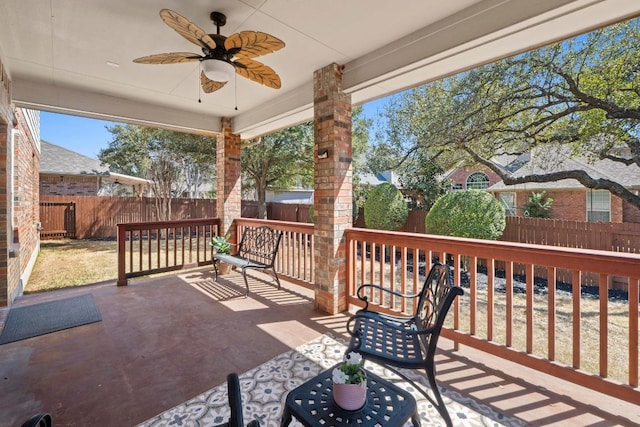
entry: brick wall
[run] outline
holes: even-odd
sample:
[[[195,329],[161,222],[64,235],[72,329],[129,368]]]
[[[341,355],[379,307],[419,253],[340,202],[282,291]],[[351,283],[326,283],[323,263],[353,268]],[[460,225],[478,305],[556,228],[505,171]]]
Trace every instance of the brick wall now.
[[[0,168],[0,306],[6,306],[13,299],[15,292],[14,288],[9,292],[9,278],[10,264],[18,264],[14,261],[9,262],[8,253],[8,227],[9,229],[7,210],[7,168],[8,152],[7,148],[10,140],[13,127],[13,114],[10,102],[10,82],[4,69],[0,63]]]
[[[229,234],[232,238],[236,236],[233,219],[241,217],[241,166],[240,162],[241,150],[241,143],[240,136],[232,132],[231,124],[231,120],[227,118],[222,118],[222,133],[217,140],[217,192],[218,196],[217,211],[217,215],[221,222],[222,229],[225,234]]]
[[[40,175],[40,181],[39,190],[41,195],[70,195],[93,196],[98,195],[100,184],[98,177],[65,176],[55,175]]]
[[[567,190],[545,191],[545,197],[549,197],[554,200],[551,211],[551,218],[556,219],[579,221],[587,221],[586,205],[587,201],[586,190],[577,190]],[[610,222],[614,223],[631,222],[640,222],[640,211],[612,194],[610,207],[611,211]],[[520,191],[516,193],[517,216],[523,216],[524,208],[527,204],[532,191]]]
[[[315,284],[315,304],[320,310],[332,314],[346,310],[346,245],[344,239],[344,232],[352,223],[352,186],[351,103],[350,96],[342,91],[342,67],[337,64],[332,64],[314,72],[314,137],[315,141],[314,156],[314,207],[317,219],[315,223],[315,259],[322,259],[323,263],[316,263],[314,280]],[[319,159],[317,154],[326,150],[328,154],[325,158]]]
[[[623,222],[636,223],[640,223],[640,208],[630,204],[627,202],[623,202],[622,209]]]
[[[0,63],[0,139],[0,306],[10,305],[21,292],[35,262],[39,241],[37,226],[39,218],[38,194],[39,146],[39,113],[12,108],[10,93],[11,85],[5,70]]]
[[[455,184],[462,184],[462,189],[466,189],[466,183],[468,178],[473,174],[479,172],[486,174],[489,180],[489,186],[493,185],[501,181],[501,178],[497,174],[487,167],[482,165],[475,165],[477,166],[459,168],[452,173],[448,178]]]
[[[11,271],[10,292],[22,292],[22,288],[28,279],[34,264],[39,244],[39,232],[38,228],[39,216],[39,178],[38,174],[40,162],[39,139],[39,113],[35,121],[33,114],[25,114],[25,110],[16,109],[17,127],[18,131],[14,139],[13,168],[14,173],[13,186],[13,212],[12,227],[13,237],[10,245],[12,250],[18,253],[19,267]]]

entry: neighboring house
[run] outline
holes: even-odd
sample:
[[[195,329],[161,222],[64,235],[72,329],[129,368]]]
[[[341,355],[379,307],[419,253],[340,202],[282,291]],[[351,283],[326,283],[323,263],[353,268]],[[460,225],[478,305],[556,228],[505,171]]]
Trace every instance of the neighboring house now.
[[[541,183],[529,183],[514,185],[506,185],[501,181],[490,186],[487,191],[494,193],[504,204],[509,216],[528,216],[525,208],[531,193],[545,191],[545,196],[553,199],[551,218],[595,222],[599,221],[620,223],[625,222],[640,223],[640,209],[624,201],[606,190],[594,190],[586,188],[576,180],[568,179],[555,182]],[[637,193],[640,188],[640,168],[635,165],[626,166],[620,163],[605,159],[593,161],[580,157],[569,158],[561,153],[553,155],[539,153],[514,172],[514,177],[566,170],[584,170],[593,177],[610,179]]]
[[[267,203],[276,203],[299,204],[313,204],[313,197],[314,189],[289,189],[287,190],[267,190],[265,198]]]
[[[141,178],[110,172],[106,166],[102,166],[100,161],[42,140],[41,145],[40,170],[40,195],[71,195],[94,196],[99,195],[106,184],[128,186],[134,196],[144,196],[148,191],[150,181]]]
[[[267,190],[265,199],[267,203],[311,204],[313,204],[313,189],[297,188],[287,189]],[[397,174],[391,171],[385,171],[377,174],[369,173],[359,174],[357,178],[359,184],[374,187],[383,183],[389,182],[401,190],[402,190]],[[245,199],[252,199],[250,195],[245,194]]]
[[[358,183],[362,185],[368,185],[374,187],[383,183],[389,183],[393,184],[397,188],[402,190],[398,175],[395,172],[387,170],[376,174],[370,173],[363,173],[358,175],[357,178],[359,182]]]
[[[475,165],[471,166],[461,166],[450,170],[441,176],[441,180],[450,182],[450,191],[473,189],[486,189],[502,181],[499,175],[484,165]],[[503,171],[513,173],[529,160],[528,154],[518,156],[511,156],[507,155],[497,156],[491,159],[493,163],[497,164]]]

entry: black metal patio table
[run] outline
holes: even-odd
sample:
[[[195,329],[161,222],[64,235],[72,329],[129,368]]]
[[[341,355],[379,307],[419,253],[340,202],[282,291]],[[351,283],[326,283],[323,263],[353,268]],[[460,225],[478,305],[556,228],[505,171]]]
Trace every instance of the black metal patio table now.
[[[306,427],[320,426],[325,427],[329,426],[354,425],[365,427],[385,427],[402,426],[411,418],[414,427],[420,427],[420,422],[415,398],[407,391],[376,375],[367,370],[367,399],[365,404],[361,409],[352,411],[345,410],[336,405],[333,399],[332,382],[332,371],[334,366],[292,390],[287,396],[280,426],[288,426],[293,416]]]

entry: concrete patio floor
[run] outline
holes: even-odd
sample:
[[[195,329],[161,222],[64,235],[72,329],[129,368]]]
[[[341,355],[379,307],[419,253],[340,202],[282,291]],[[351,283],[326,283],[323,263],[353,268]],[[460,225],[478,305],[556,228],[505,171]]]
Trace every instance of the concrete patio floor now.
[[[251,295],[245,299],[242,277],[234,272],[214,284],[210,269],[134,281],[128,287],[118,287],[112,282],[19,297],[15,305],[20,306],[89,293],[93,295],[102,315],[103,321],[0,346],[0,426],[18,426],[33,414],[43,411],[51,413],[56,426],[133,426],[226,381],[228,372],[244,372],[325,333],[345,336],[346,315],[329,316],[313,309],[313,291],[283,281],[281,291],[272,286],[268,278],[257,273],[250,279]],[[468,348],[453,352],[452,343],[442,338],[438,358],[438,378],[441,384],[533,425],[585,426],[640,425],[640,406],[620,401]],[[0,324],[5,320],[8,308],[0,311]]]

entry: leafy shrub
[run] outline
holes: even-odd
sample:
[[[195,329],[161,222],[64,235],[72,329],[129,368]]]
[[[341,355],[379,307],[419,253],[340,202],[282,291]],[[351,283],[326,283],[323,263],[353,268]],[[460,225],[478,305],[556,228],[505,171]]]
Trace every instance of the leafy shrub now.
[[[534,192],[529,196],[528,202],[525,206],[525,215],[534,218],[550,218],[551,209],[554,199],[549,197],[545,197],[545,191],[543,191],[538,193]]]
[[[430,234],[486,239],[494,240],[501,236],[505,226],[505,211],[503,205],[489,193],[479,190],[452,191],[438,199],[429,212],[425,220],[426,232]]]
[[[393,185],[389,183],[384,183],[377,186],[372,190],[367,199],[364,206],[364,218],[366,227],[371,229],[392,230],[396,230],[402,227],[407,218],[408,212],[408,207],[401,192]]]

